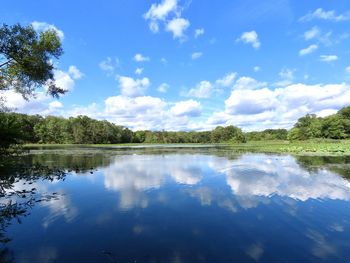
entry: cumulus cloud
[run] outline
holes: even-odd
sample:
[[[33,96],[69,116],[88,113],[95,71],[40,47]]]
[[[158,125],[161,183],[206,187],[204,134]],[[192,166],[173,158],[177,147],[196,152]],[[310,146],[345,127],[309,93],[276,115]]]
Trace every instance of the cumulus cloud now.
[[[73,89],[75,85],[75,82],[72,76],[68,73],[61,70],[56,70],[54,73],[55,77],[55,81],[56,85],[64,90],[69,91]]]
[[[241,37],[237,39],[238,42],[242,42],[246,44],[251,44],[254,49],[259,49],[261,45],[260,40],[259,42],[258,33],[257,35],[256,31],[248,31],[250,32],[246,32],[242,33]]]
[[[320,58],[321,61],[324,62],[332,62],[338,60],[338,56],[334,55],[321,55]]]
[[[320,29],[316,26],[314,26],[314,27],[304,33],[304,39],[307,41],[315,38],[319,36],[320,34]]]
[[[4,106],[12,110],[23,113],[30,114],[39,114],[43,115],[58,114],[62,114],[61,109],[63,108],[63,104],[61,102],[53,100],[51,96],[47,95],[45,91],[48,87],[44,86],[42,91],[39,91],[34,94],[35,96],[29,100],[23,99],[22,95],[12,90],[8,90],[0,92],[0,98],[4,100]],[[67,72],[62,70],[55,70],[54,72],[55,84],[59,87],[66,91],[72,91],[75,86],[75,81],[81,78],[84,74],[75,66],[71,64]]]
[[[267,83],[258,81],[253,78],[244,76],[245,77],[240,77],[235,83],[233,87],[233,89],[256,89],[263,88],[267,86]]]
[[[163,0],[161,3],[157,4],[152,4],[149,10],[144,14],[144,18],[149,21],[149,26],[151,31],[155,33],[159,31],[159,21],[164,21],[171,12],[176,12],[177,6],[177,0]]]
[[[208,98],[211,96],[213,89],[213,85],[208,81],[200,81],[202,82],[198,83],[196,87],[188,91],[187,96],[199,98]]]
[[[117,76],[117,81],[118,79],[120,89],[123,96],[134,97],[140,96],[144,94],[145,90],[150,86],[150,81],[147,77],[140,79],[134,79],[130,77],[124,76]]]
[[[225,110],[221,112],[215,112],[208,120],[208,124],[215,125],[227,125],[231,124],[240,126],[247,130],[273,128],[282,127],[289,128],[295,123],[297,119],[308,113],[315,113],[324,116],[333,113],[341,108],[350,104],[350,85],[344,83],[338,84],[330,84],[324,85],[320,84],[314,85],[308,85],[300,83],[296,84],[291,84],[286,86],[273,89],[268,87],[268,85],[246,77],[243,82],[251,85],[250,89],[244,88],[240,79],[237,80],[229,98],[225,102]]]
[[[267,88],[255,90],[248,89],[238,90],[233,90],[230,97],[225,101],[226,108],[226,112],[233,114],[255,114],[270,110],[271,110],[275,107],[277,102],[276,99],[273,99],[273,92]]]
[[[81,78],[84,74],[75,66],[73,65],[69,67],[68,72],[67,72],[60,70],[55,70],[54,73],[55,81],[56,85],[64,90],[69,91],[73,90],[73,89],[75,85],[75,80],[77,80]]]
[[[142,68],[136,68],[135,73],[135,74],[140,75],[142,74],[144,69]]]
[[[62,103],[58,101],[52,101],[52,98],[48,96],[43,92],[38,92],[35,97],[28,100],[24,99],[21,94],[17,93],[12,90],[8,90],[6,91],[1,91],[0,96],[4,101],[4,106],[8,108],[13,111],[28,114],[39,114],[43,115],[60,114],[63,107]]]
[[[345,21],[350,19],[350,12],[347,12],[343,14],[336,14],[336,12],[334,10],[326,11],[321,8],[319,8],[314,11],[315,12],[310,12],[304,16],[299,19],[299,21],[304,22],[310,21],[316,19],[332,21],[336,22]]]
[[[189,26],[190,26],[190,22],[186,19],[182,18],[174,18],[167,23],[166,27],[166,31],[171,32],[172,32],[174,40],[175,39],[182,39],[185,37],[184,33]]]
[[[350,66],[349,66],[345,68],[345,72],[349,74],[350,74]]]
[[[70,66],[69,67],[68,72],[73,78],[74,79],[79,79],[83,77],[84,75],[76,66],[72,65]]]
[[[258,72],[262,69],[258,66],[254,66],[253,70],[255,71],[253,72]]]
[[[200,103],[192,100],[178,102],[171,106],[170,104],[159,98],[150,96],[130,97],[126,97],[121,95],[119,96],[110,97],[105,100],[105,110],[97,112],[100,119],[106,119],[116,123],[130,128],[133,130],[160,130],[164,129],[169,130],[188,130],[191,126],[191,118],[194,117],[199,116],[201,112]]]
[[[311,45],[306,48],[300,50],[299,52],[299,56],[304,56],[310,54],[314,52],[318,49],[318,46],[314,44]]]
[[[227,73],[223,78],[216,80],[216,84],[217,84],[224,87],[230,87],[233,83],[236,77],[237,73],[233,72],[229,73]]]
[[[184,116],[184,115],[193,117],[198,116],[201,114],[201,107],[200,103],[191,99],[191,100],[177,102],[170,110],[171,113],[176,116]]]
[[[54,109],[59,109],[63,107],[63,104],[61,102],[57,101],[53,101],[49,103],[49,109],[56,110]]]
[[[114,61],[111,57],[107,57],[107,58],[99,63],[99,66],[101,70],[106,72],[109,75],[113,74],[116,67],[118,67],[120,62],[118,58],[115,58]]]
[[[142,55],[142,54],[139,53],[135,55],[133,59],[137,62],[143,62],[151,60],[149,59],[151,58]]]
[[[198,28],[200,29],[196,29],[194,34],[195,38],[197,38],[202,35],[203,35],[205,31],[204,28]]]
[[[294,78],[294,74],[296,70],[295,69],[283,68],[282,69],[279,73],[279,77],[282,79],[275,83],[276,86],[285,86],[289,85],[293,82]]]
[[[150,30],[154,33],[159,32],[160,24],[164,24],[166,31],[173,33],[173,38],[176,39],[184,40],[185,36],[184,34],[185,30],[189,27],[190,23],[187,19],[181,17],[181,12],[183,8],[178,6],[178,0],[164,0],[158,4],[152,4],[150,8],[144,15],[144,19],[148,21]]]
[[[62,30],[60,30],[55,26],[51,24],[44,22],[35,21],[31,23],[31,24],[36,31],[41,32],[49,30],[54,30],[57,34],[57,35],[61,40],[61,42],[64,38],[64,34]]]
[[[192,61],[193,60],[195,60],[201,57],[202,57],[203,53],[201,52],[195,52],[191,54]]]
[[[166,83],[161,83],[163,84],[159,85],[158,90],[157,88],[158,92],[165,93],[167,92],[170,86]]]
[[[120,116],[124,116],[150,113],[156,113],[162,111],[165,106],[165,102],[158,98],[147,96],[143,96],[134,98],[122,96],[113,96],[115,97],[110,97],[105,100],[106,112],[111,114],[115,114]]]

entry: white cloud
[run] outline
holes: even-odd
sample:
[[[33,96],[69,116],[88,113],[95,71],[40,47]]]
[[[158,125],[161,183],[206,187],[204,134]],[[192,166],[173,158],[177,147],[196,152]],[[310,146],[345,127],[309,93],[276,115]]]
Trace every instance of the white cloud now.
[[[170,86],[166,83],[161,83],[163,84],[159,85],[158,90],[157,88],[158,92],[165,93],[167,92]]]
[[[349,74],[350,74],[350,66],[349,66],[345,68],[345,72]]]
[[[224,87],[230,87],[233,83],[235,79],[237,74],[234,72],[232,72],[227,74],[221,79],[216,80],[216,84],[217,84]]]
[[[163,65],[164,63],[164,65],[168,63],[167,59],[163,57],[164,58],[160,58],[162,59],[160,60]]]
[[[115,58],[114,62],[111,57],[107,57],[107,58],[99,63],[99,65],[100,69],[104,71],[108,74],[110,75],[114,72],[115,68],[115,67],[119,66],[119,62],[120,63],[118,58]]]
[[[152,4],[149,10],[145,13],[143,17],[149,22],[149,27],[152,32],[155,33],[159,32],[160,28],[160,23],[164,25],[166,31],[173,33],[173,39],[179,39],[183,41],[185,37],[184,32],[189,26],[191,24],[188,20],[181,17],[181,13],[183,8],[178,6],[178,0],[164,0],[158,4]]]
[[[315,12],[310,12],[304,16],[299,19],[299,21],[304,22],[310,21],[316,19],[327,20],[336,22],[345,21],[350,19],[350,12],[345,12],[347,13],[337,15],[335,11],[334,10],[326,11],[321,8],[319,8],[314,11]]]
[[[294,74],[296,70],[294,69],[284,68],[283,67],[279,73],[280,80],[273,84],[276,86],[281,87],[283,87],[292,84],[294,79]]]
[[[289,128],[301,117],[308,113],[315,113],[324,116],[350,104],[350,85],[344,83],[340,84],[316,85],[307,85],[302,83],[289,85],[273,89],[269,88],[267,84],[252,80],[251,78],[245,77],[247,79],[242,82],[249,83],[255,88],[251,89],[239,88],[233,89],[230,96],[225,102],[225,111],[214,113],[208,120],[208,124],[214,125],[228,125],[230,124],[237,125],[247,130],[274,128]],[[245,85],[238,84],[242,81],[238,79],[234,86],[241,87]]]
[[[12,90],[0,91],[0,98],[4,98],[4,106],[8,108],[13,111],[28,114],[39,114],[44,115],[59,114],[61,109],[63,108],[63,104],[58,101],[52,101],[51,97],[42,92],[38,92],[35,97],[27,101],[22,96],[22,95]]]
[[[276,106],[277,102],[273,97],[273,92],[267,88],[266,88],[256,90],[248,89],[243,90],[241,89],[233,90],[230,97],[225,101],[226,108],[226,112],[233,114],[255,114],[270,110]]]
[[[161,112],[164,108],[166,104],[159,98],[147,96],[136,97],[134,98],[122,96],[113,96],[115,97],[110,97],[105,100],[106,113],[118,116],[124,116],[144,114],[155,114]]]
[[[134,98],[122,96],[117,96],[113,97],[110,97],[105,100],[105,110],[97,113],[100,119],[106,119],[113,122],[130,128],[133,130],[188,130],[191,126],[191,118],[200,115],[200,109],[197,109],[196,105],[182,103],[178,105],[179,102],[174,105],[171,109],[168,109],[169,104],[159,98],[147,96],[136,97]]]
[[[202,57],[203,53],[201,52],[195,52],[191,54],[192,61],[193,60],[195,60],[201,57]]]
[[[338,60],[338,56],[334,55],[321,55],[320,58],[321,61],[326,62],[332,62]]]
[[[308,41],[309,40],[313,39],[319,36],[320,34],[320,29],[316,26],[314,26],[314,27],[304,33],[304,39]]]
[[[263,88],[267,86],[267,84],[263,82],[259,82],[253,78],[243,76],[245,77],[241,77],[238,79],[237,80],[233,87],[233,89],[256,89]]]
[[[73,89],[75,85],[75,82],[73,78],[67,73],[61,70],[56,70],[54,73],[55,77],[55,81],[56,85],[64,90],[69,91]]]
[[[117,79],[119,83],[119,86],[121,90],[121,94],[125,96],[131,97],[135,97],[143,95],[145,91],[150,85],[150,81],[147,77],[140,79],[134,79],[130,77],[124,76],[117,76]]]
[[[68,73],[75,79],[79,79],[83,77],[84,75],[76,66],[72,65],[70,67],[69,65]]]
[[[236,41],[241,42],[248,44],[250,44],[254,47],[252,48],[259,49],[261,45],[261,44],[258,38],[256,31],[249,31],[251,32],[246,32],[242,33],[241,37]]]
[[[148,57],[146,57],[139,53],[134,56],[134,60],[137,62],[143,62],[148,61],[151,59]]]
[[[105,107],[104,111],[93,109],[95,115],[91,116],[96,118],[96,116],[100,119],[106,119],[113,122],[130,128],[133,130],[187,130],[192,128],[193,126],[191,118],[199,116],[201,112],[200,103],[192,100],[186,101],[181,101],[174,104],[170,107],[171,104],[166,102],[160,98],[147,96],[135,97],[126,97],[121,95],[119,96],[110,97],[105,100]]]
[[[65,72],[61,70],[56,70],[54,71],[55,83],[56,85],[64,90],[69,91],[73,90],[73,89],[75,85],[75,80],[80,79],[84,74],[80,72],[80,71],[77,67],[72,65],[72,66],[69,67],[68,72]]]
[[[169,13],[176,11],[177,7],[177,0],[164,0],[159,4],[152,4],[149,10],[144,15],[145,20],[150,20],[150,23],[156,23],[157,25],[157,20],[165,20]],[[157,26],[152,25],[156,28],[158,28],[158,24]],[[158,33],[158,30],[154,31]]]
[[[201,107],[200,103],[191,99],[191,100],[177,102],[170,110],[171,113],[176,116],[193,116],[191,117],[199,116],[201,113]]]
[[[283,79],[289,80],[293,80],[294,78],[294,74],[295,70],[293,69],[284,68],[279,72],[279,76]]]
[[[205,31],[204,28],[198,28],[200,29],[196,29],[194,34],[195,38],[197,38],[202,35],[203,35]]]
[[[258,66],[254,66],[253,70],[255,71],[253,72],[258,72],[262,69]]]
[[[53,101],[49,103],[49,109],[54,109],[52,110],[57,109],[63,108],[63,104],[61,102],[57,101]]]
[[[140,75],[142,74],[144,69],[142,68],[136,68],[135,73],[135,74]]]
[[[41,22],[35,21],[31,23],[31,24],[36,31],[40,32],[50,30],[54,30],[57,34],[57,35],[61,40],[61,42],[64,38],[64,34],[63,31],[59,30],[58,28],[51,24],[45,23],[47,22]]]
[[[58,101],[53,101],[51,96],[48,95],[43,91],[36,92],[34,97],[27,101],[28,100],[23,99],[22,95],[11,90],[9,90],[0,92],[0,98],[5,99],[4,106],[18,112],[29,114],[39,114],[44,115],[55,114],[59,114],[61,113],[60,109],[63,108],[63,104]],[[55,84],[60,88],[66,91],[72,91],[75,85],[75,81],[83,76],[83,72],[82,74],[77,67],[73,65],[69,67],[68,73],[62,70],[55,70],[54,72]],[[48,87],[44,86],[43,89],[46,91]]]
[[[187,96],[199,98],[208,98],[211,96],[213,89],[213,85],[208,81],[200,81],[202,82],[198,83],[196,87],[192,89],[191,88],[187,94]]]
[[[174,18],[167,23],[166,27],[166,31],[174,33],[173,34],[173,38],[176,39],[184,39],[185,35],[184,36],[184,31],[190,26],[190,22],[187,20],[183,18]]]
[[[302,49],[300,50],[299,53],[300,56],[304,56],[310,54],[314,52],[318,49],[318,46],[314,44],[311,45],[307,47],[308,48]]]

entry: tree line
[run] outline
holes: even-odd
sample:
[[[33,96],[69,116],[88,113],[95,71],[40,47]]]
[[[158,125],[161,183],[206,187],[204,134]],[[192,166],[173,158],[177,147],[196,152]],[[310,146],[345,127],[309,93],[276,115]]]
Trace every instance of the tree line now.
[[[211,131],[196,132],[192,131],[187,132],[183,131],[150,131],[146,130],[142,131],[133,131],[125,127],[111,123],[105,120],[97,120],[84,116],[66,118],[54,116],[43,117],[39,115],[31,115],[9,112],[2,112],[0,115],[0,133],[1,141],[0,143],[3,148],[12,144],[25,143],[68,144],[106,144],[129,143],[209,143],[232,142],[245,142],[245,136],[241,129],[233,126],[222,127],[218,127]]]
[[[318,117],[314,114],[309,114],[299,119],[292,129],[288,133],[287,139],[292,140],[305,140],[317,138],[336,139],[345,139],[350,138],[350,105],[349,107],[345,107],[340,110],[335,114],[322,118],[323,117]]]
[[[266,140],[305,140],[317,138],[334,139],[343,139],[350,138],[350,107],[345,107],[335,114],[322,118],[312,114],[308,114],[297,121],[293,128],[289,130],[283,129],[267,129],[263,131],[256,131],[243,133],[241,129],[232,125],[225,127],[218,126],[211,131],[151,131],[147,130],[133,131],[125,127],[103,120],[97,120],[84,116],[66,118],[54,116],[43,117],[39,115],[31,115],[9,112],[4,112],[0,113],[0,129],[1,147],[7,147],[12,144],[25,143],[68,144],[106,144],[129,143],[207,143],[240,142]]]

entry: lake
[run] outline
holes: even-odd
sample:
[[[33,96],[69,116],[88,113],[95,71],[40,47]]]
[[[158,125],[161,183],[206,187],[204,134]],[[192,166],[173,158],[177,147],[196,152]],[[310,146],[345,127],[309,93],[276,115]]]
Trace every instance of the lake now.
[[[350,182],[345,178],[350,178],[350,157],[272,155],[251,153],[235,153],[227,147],[188,147],[108,148],[62,148],[36,149],[26,156],[14,158],[5,165],[0,166],[1,179],[0,262],[41,262],[45,263],[60,262],[116,262],[121,263],[144,262],[168,262],[172,263],[201,262],[225,263],[232,262],[350,262]]]

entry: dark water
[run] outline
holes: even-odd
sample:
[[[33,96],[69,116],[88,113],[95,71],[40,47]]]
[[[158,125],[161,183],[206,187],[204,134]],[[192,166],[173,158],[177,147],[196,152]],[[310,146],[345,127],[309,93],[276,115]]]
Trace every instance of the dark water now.
[[[124,150],[80,149],[37,151],[23,158],[16,158],[1,166],[1,188],[0,240],[0,262],[116,262],[121,263],[144,262],[169,262],[174,263],[199,262],[350,262],[350,183],[346,178],[350,176],[350,157],[295,157],[284,155],[249,154],[237,155],[226,149],[209,148],[161,149],[149,149]]]

